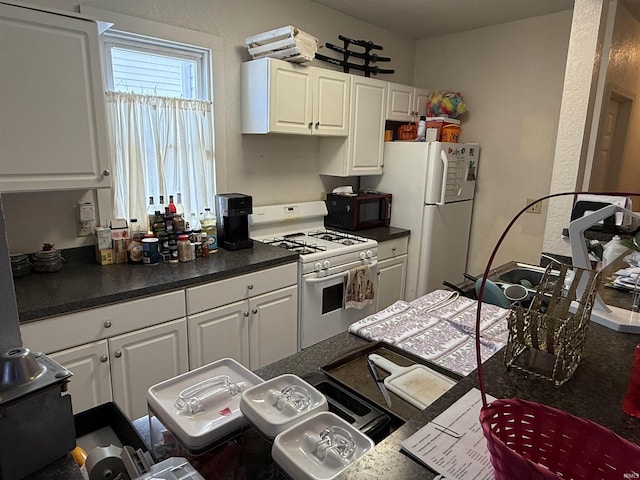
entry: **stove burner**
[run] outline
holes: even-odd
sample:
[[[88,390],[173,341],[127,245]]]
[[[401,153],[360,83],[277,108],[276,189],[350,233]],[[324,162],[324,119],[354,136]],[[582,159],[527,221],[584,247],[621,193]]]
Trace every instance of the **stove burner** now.
[[[271,239],[265,239],[261,242],[285,249],[304,255],[327,250],[327,247],[320,245],[307,243],[301,240],[295,240],[289,235],[283,237],[278,237]]]
[[[322,230],[314,232],[309,232],[307,236],[319,238],[323,240],[342,244],[348,246],[366,242],[367,240],[357,236],[353,234],[344,233],[335,231]]]

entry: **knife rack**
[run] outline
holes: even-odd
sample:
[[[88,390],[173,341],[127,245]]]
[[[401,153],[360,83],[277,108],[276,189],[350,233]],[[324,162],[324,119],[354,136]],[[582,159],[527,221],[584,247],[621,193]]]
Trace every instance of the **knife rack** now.
[[[315,58],[328,63],[342,67],[344,73],[348,73],[352,69],[364,72],[365,77],[378,74],[390,74],[396,71],[392,69],[383,69],[374,64],[380,62],[389,62],[391,57],[384,57],[372,52],[372,50],[383,50],[382,46],[378,45],[371,41],[353,39],[339,34],[338,37],[343,43],[342,47],[329,43],[325,43],[326,47],[343,55],[343,59],[338,59],[326,56],[322,54],[316,53]],[[364,61],[361,65],[349,61],[351,57]],[[365,51],[349,50],[353,45]]]

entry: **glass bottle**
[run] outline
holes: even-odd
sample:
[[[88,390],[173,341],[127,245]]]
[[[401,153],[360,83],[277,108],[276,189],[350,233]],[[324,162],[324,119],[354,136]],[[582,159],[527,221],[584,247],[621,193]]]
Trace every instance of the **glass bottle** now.
[[[129,228],[130,226],[130,242],[127,248],[128,258],[128,262],[133,264],[137,264],[142,263],[143,254],[142,247],[142,237],[143,233],[141,227],[136,218],[131,218]]]
[[[177,200],[175,205],[176,209],[176,214],[182,216],[184,219],[185,215],[185,212],[184,207],[182,203],[182,199],[181,194],[179,191],[176,195],[177,195]]]
[[[206,235],[206,240],[208,247],[209,253],[213,253],[217,252],[217,233],[216,218],[214,214],[212,213],[210,208],[206,208],[201,222],[202,230]]]
[[[159,203],[158,208],[160,211],[160,212],[164,213],[166,205],[165,205],[164,201],[164,197],[165,196],[161,195],[159,197]]]
[[[170,213],[175,214],[176,212],[176,206],[174,203],[174,199],[173,195],[169,195],[169,202],[168,206],[169,210]]]
[[[149,199],[149,203],[147,209],[147,223],[146,227],[147,229],[147,233],[149,233],[153,232],[153,226],[155,215],[156,207],[154,201],[154,197],[150,195]]]

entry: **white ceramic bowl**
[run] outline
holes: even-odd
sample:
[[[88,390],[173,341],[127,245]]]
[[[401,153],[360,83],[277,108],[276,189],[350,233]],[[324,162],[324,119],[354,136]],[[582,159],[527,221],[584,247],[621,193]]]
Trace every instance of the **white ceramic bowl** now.
[[[318,412],[328,410],[328,404],[325,396],[314,387],[296,375],[285,374],[269,380],[261,384],[243,391],[240,403],[240,409],[242,413],[251,424],[268,439],[273,439],[281,432],[298,422]]]

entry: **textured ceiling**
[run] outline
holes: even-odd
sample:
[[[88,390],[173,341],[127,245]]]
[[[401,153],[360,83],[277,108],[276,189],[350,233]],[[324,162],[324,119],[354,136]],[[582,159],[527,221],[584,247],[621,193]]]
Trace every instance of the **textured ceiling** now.
[[[311,0],[316,3],[321,4],[363,21],[415,39],[419,39],[444,35],[567,10],[573,9],[573,0],[356,0]]]

